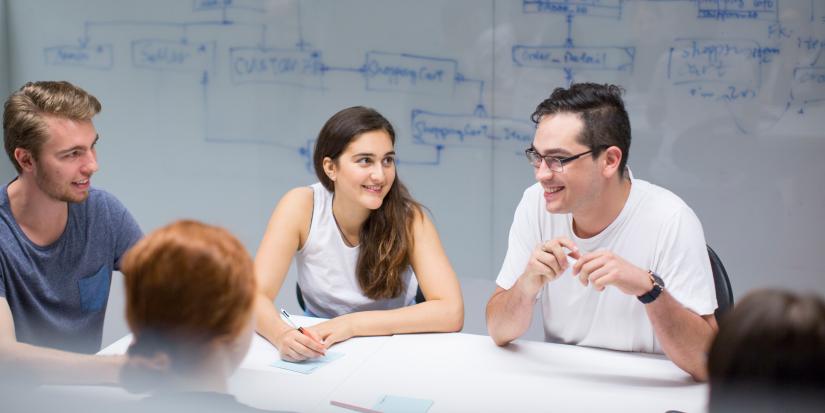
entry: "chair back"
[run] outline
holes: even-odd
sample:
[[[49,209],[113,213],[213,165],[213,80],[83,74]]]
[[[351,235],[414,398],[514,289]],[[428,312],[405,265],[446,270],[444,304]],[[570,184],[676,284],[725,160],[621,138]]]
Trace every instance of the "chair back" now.
[[[295,288],[296,286],[296,295],[298,303],[302,311],[306,312],[306,307],[300,287],[296,281]]]
[[[720,259],[713,249],[708,244],[707,248],[713,275],[716,295],[718,307],[715,313],[717,320],[726,313],[731,310],[734,304],[734,298],[730,282],[729,277]]]

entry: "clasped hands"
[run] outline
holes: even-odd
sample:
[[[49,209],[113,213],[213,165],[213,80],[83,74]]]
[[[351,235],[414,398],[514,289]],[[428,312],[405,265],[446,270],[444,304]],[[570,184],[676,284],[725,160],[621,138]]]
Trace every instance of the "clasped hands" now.
[[[539,244],[534,249],[523,274],[531,280],[537,292],[540,287],[546,283],[554,281],[572,265],[568,261],[568,256],[576,261],[572,264],[573,276],[577,277],[583,286],[592,285],[598,291],[602,291],[608,286],[612,285],[626,294],[637,296],[647,293],[653,286],[648,272],[628,262],[621,257],[608,250],[599,250],[586,253],[582,253],[573,241],[566,237],[559,237]]]

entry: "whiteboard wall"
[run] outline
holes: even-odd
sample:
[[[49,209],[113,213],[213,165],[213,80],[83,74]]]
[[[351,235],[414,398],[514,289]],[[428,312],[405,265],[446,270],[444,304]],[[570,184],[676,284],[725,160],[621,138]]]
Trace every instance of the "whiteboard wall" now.
[[[315,182],[309,161],[314,138],[326,119],[338,110],[355,104],[375,107],[394,123],[398,134],[399,176],[431,211],[448,254],[460,277],[494,280],[505,252],[507,235],[515,205],[534,177],[522,154],[533,137],[529,114],[554,88],[577,80],[624,85],[633,132],[629,163],[635,176],[672,189],[692,206],[703,223],[708,242],[717,250],[731,274],[735,295],[766,285],[825,292],[819,261],[825,245],[825,198],[819,182],[825,175],[825,57],[825,2],[814,0],[435,0],[412,1],[386,0],[83,0],[77,1],[5,0],[7,51],[0,46],[0,74],[12,90],[31,80],[66,79],[83,87],[101,99],[104,109],[98,118],[100,171],[92,181],[120,197],[146,232],[178,218],[196,218],[228,227],[254,254],[274,204],[290,188]],[[0,171],[10,179],[13,171],[6,163]]]
[[[10,77],[8,61],[9,60],[8,49],[9,36],[7,29],[5,0],[0,0],[0,96],[6,97],[10,92]],[[0,164],[0,181],[7,181],[14,176],[14,169],[10,162],[2,161]],[[3,159],[6,159],[5,154]]]

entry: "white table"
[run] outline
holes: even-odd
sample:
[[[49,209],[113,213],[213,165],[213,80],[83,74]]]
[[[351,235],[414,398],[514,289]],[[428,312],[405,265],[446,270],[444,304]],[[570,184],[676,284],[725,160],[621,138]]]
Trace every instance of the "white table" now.
[[[256,334],[253,338],[249,351],[236,372],[229,380],[229,391],[237,397],[240,402],[264,409],[295,411],[313,411],[312,407],[322,398],[329,394],[372,356],[378,349],[389,341],[392,337],[367,337],[348,340],[333,347],[332,351],[344,353],[343,357],[319,368],[311,374],[303,374],[282,369],[271,366],[272,362],[280,358],[277,349],[262,337]],[[98,354],[125,354],[131,341],[131,335],[127,335],[99,352]],[[292,317],[299,325],[308,326],[324,320],[294,315]]]
[[[370,407],[383,395],[390,394],[434,400],[431,412],[510,412],[553,411],[599,412],[610,411],[661,412],[676,410],[687,412],[703,412],[707,401],[707,386],[693,382],[689,376],[664,357],[541,342],[517,341],[505,347],[497,347],[488,336],[455,333],[451,334],[420,334],[357,338],[335,345],[332,350],[346,355],[307,375],[270,367],[271,363],[279,357],[276,349],[261,337],[255,336],[250,350],[238,371],[230,378],[230,390],[240,401],[259,408],[300,411],[347,413],[345,409],[329,405],[330,399]],[[127,336],[103,350],[101,354],[124,353],[131,339]],[[302,325],[309,325],[322,320],[294,316]]]
[[[420,334],[395,336],[383,346],[347,380],[331,394],[331,399],[371,407],[381,395],[390,394],[434,400],[431,412],[520,412],[549,411],[602,412],[609,411],[664,412],[671,409],[692,412],[704,411],[707,400],[707,386],[696,383],[685,373],[664,357],[539,342],[516,342],[504,347],[497,347],[489,337],[469,334]],[[336,407],[319,407],[316,411],[342,411]]]

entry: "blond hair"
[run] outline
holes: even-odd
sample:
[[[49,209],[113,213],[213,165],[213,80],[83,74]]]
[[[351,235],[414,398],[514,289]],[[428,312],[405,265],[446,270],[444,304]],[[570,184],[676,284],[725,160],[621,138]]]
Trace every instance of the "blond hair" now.
[[[65,81],[39,81],[27,83],[16,92],[11,95],[5,103],[3,119],[4,145],[8,156],[19,174],[22,169],[14,156],[15,148],[21,148],[30,152],[35,160],[38,158],[41,147],[48,137],[48,129],[44,116],[52,116],[76,120],[89,120],[101,111],[101,104],[95,97],[84,90]]]

